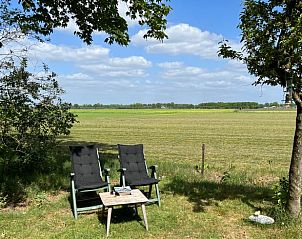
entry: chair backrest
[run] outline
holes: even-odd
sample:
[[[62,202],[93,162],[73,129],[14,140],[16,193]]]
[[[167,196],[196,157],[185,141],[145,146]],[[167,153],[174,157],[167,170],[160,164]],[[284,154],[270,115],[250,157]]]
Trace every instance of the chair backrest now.
[[[86,188],[92,185],[96,185],[103,181],[102,177],[97,148],[95,145],[82,145],[80,146],[70,146],[71,156],[72,169],[75,176],[74,175],[75,186],[77,189]]]
[[[132,145],[122,145],[118,144],[119,157],[120,161],[121,168],[126,168],[125,175],[126,181],[128,177],[129,178],[134,179],[139,179],[143,177],[148,177],[147,169],[145,159],[144,157],[143,146],[142,144]]]

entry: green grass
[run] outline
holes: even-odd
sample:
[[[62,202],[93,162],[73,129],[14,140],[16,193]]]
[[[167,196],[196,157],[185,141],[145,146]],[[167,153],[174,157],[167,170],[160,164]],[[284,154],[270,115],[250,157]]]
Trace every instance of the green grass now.
[[[278,182],[278,178],[287,175],[290,160],[295,121],[295,111],[260,111],[206,110],[79,110],[73,112],[78,114],[80,122],[73,127],[71,136],[63,139],[64,145],[79,142],[94,142],[100,144],[103,164],[112,169],[111,180],[117,184],[119,176],[115,169],[119,168],[117,157],[117,143],[128,144],[143,143],[148,164],[159,164],[160,188],[162,199],[162,207],[151,205],[147,207],[149,233],[143,228],[141,211],[139,220],[128,213],[118,209],[114,210],[110,234],[110,238],[258,238],[260,234],[262,238],[301,238],[302,223],[284,224],[280,222],[270,226],[261,226],[250,223],[247,219],[256,209],[269,215],[274,205],[271,188],[274,183]],[[42,176],[27,189],[30,200],[22,207],[1,209],[0,218],[0,238],[102,238],[105,234],[105,218],[95,213],[80,216],[78,221],[73,220],[68,199],[68,175],[70,166],[66,145],[62,158],[60,174]],[[200,164],[202,144],[206,144],[206,167],[204,178],[194,169]],[[52,190],[50,184],[55,184]]]

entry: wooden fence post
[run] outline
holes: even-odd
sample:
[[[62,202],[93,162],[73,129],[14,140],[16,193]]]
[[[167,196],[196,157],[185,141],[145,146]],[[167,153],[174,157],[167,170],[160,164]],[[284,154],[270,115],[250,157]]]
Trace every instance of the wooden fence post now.
[[[206,147],[205,144],[202,144],[202,157],[201,161],[202,159],[201,164],[201,174],[204,175],[204,171],[205,157],[205,151]]]

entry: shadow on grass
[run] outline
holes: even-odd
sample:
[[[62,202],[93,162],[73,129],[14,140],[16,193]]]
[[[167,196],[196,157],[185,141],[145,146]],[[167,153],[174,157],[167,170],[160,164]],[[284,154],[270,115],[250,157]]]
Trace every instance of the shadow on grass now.
[[[143,221],[141,217],[137,214],[134,206],[124,206],[120,207],[115,207],[112,211],[111,223],[116,224],[128,222],[133,221],[137,221],[144,227],[145,227]],[[98,219],[100,223],[106,225],[107,223],[107,209],[103,211],[101,208],[98,214]],[[138,205],[137,210],[140,210],[140,208]]]
[[[256,210],[260,209],[258,205],[265,201],[272,201],[272,197],[273,193],[271,189],[267,187],[263,187],[252,185],[239,184],[229,183],[223,183],[211,181],[204,180],[188,181],[184,179],[179,176],[175,176],[171,181],[171,182],[166,185],[163,190],[171,191],[175,194],[179,195],[183,195],[187,197],[190,202],[194,203],[193,212],[204,212],[207,206],[211,205],[214,201],[222,201],[228,199],[239,199],[246,204]]]
[[[117,150],[117,146],[104,143],[76,141],[65,141],[60,143],[48,158],[42,162],[36,163],[33,165],[22,165],[17,161],[15,162],[12,160],[4,164],[0,164],[0,202],[5,201],[5,204],[9,206],[16,206],[23,202],[28,198],[30,193],[35,194],[39,192],[54,192],[62,190],[66,191],[70,191],[70,181],[69,179],[71,171],[71,167],[69,147],[70,145],[97,144],[100,149],[100,161],[103,168],[118,168]]]

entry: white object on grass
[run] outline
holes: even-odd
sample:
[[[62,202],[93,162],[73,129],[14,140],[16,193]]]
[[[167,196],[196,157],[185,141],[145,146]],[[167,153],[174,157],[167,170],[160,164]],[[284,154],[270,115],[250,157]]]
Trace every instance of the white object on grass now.
[[[249,219],[254,222],[262,224],[272,224],[274,223],[274,219],[270,217],[264,215],[260,215],[260,211],[258,214],[258,210],[255,214],[250,216]]]

